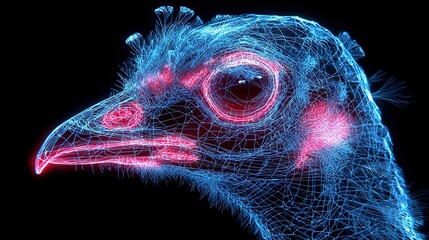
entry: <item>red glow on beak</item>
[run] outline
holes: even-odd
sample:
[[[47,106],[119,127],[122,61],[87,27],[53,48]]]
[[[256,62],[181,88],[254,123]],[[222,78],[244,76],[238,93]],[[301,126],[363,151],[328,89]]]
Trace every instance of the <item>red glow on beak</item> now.
[[[138,139],[119,141],[113,141],[98,143],[92,143],[80,145],[75,147],[61,148],[54,150],[50,153],[45,153],[36,160],[36,171],[39,175],[48,164],[71,165],[90,165],[108,163],[133,166],[138,167],[158,167],[165,163],[167,164],[190,163],[197,161],[198,157],[194,152],[197,146],[195,142],[178,136],[166,136],[148,140],[144,139]]]

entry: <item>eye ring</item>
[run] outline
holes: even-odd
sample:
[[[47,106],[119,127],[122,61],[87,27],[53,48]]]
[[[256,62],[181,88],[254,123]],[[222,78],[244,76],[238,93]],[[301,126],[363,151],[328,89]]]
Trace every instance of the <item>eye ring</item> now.
[[[243,123],[256,122],[267,115],[269,111],[273,106],[279,95],[280,85],[280,77],[281,65],[277,62],[271,61],[267,59],[263,58],[252,52],[242,51],[227,54],[219,59],[221,66],[209,73],[203,81],[201,89],[206,103],[219,119],[223,121],[235,123]],[[260,102],[253,108],[248,111],[227,111],[224,107],[220,106],[218,98],[212,88],[212,81],[216,80],[216,76],[236,67],[240,67],[243,66],[247,66],[259,69],[268,75],[269,82],[267,85],[272,89],[263,89],[263,93],[266,94]]]

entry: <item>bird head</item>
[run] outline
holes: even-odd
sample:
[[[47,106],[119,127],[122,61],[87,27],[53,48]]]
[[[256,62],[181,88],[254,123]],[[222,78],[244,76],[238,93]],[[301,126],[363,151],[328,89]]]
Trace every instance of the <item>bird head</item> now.
[[[171,7],[161,7],[155,11],[159,19],[157,28],[145,41],[139,33],[132,34],[125,42],[133,49],[133,56],[127,65],[122,91],[92,106],[61,124],[48,136],[37,154],[35,168],[38,175],[50,165],[88,165],[115,166],[121,169],[133,169],[145,178],[164,177],[182,177],[191,181],[215,203],[222,202],[237,209],[250,219],[264,238],[304,235],[333,224],[343,230],[332,234],[364,232],[366,220],[360,225],[354,223],[353,214],[368,215],[370,219],[384,218],[381,209],[367,204],[383,205],[376,198],[384,199],[392,209],[398,205],[391,199],[394,194],[403,204],[407,197],[396,188],[377,195],[365,195],[366,191],[377,184],[368,182],[368,178],[381,180],[377,189],[382,189],[389,182],[401,182],[400,176],[394,177],[386,166],[394,166],[388,133],[381,123],[378,109],[372,98],[366,76],[355,60],[364,56],[362,49],[344,32],[338,38],[316,23],[297,17],[252,15],[232,16],[217,16],[205,24],[189,9],[184,7],[175,15]]]

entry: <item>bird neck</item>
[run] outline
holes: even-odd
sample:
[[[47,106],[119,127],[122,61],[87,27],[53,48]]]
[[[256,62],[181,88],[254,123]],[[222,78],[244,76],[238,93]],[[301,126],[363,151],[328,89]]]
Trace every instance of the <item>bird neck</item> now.
[[[307,238],[311,235],[313,239],[361,237],[377,235],[385,239],[406,239],[417,235],[412,231],[407,233],[406,229],[413,229],[412,223],[405,221],[400,215],[411,218],[410,213],[401,209],[398,203],[406,203],[408,200],[402,199],[392,201],[392,196],[377,194],[369,194],[368,191],[350,194],[353,182],[329,183],[330,179],[318,179],[314,176],[320,176],[320,172],[312,177],[307,179],[302,176],[288,177],[283,180],[274,180],[266,179],[260,180],[234,179],[234,185],[230,182],[219,189],[223,199],[234,209],[239,209],[240,215],[247,217],[252,226],[259,234],[262,239],[272,239]],[[406,195],[402,195],[397,197],[401,198]],[[397,218],[392,220],[392,215]],[[396,210],[389,212],[384,210]]]

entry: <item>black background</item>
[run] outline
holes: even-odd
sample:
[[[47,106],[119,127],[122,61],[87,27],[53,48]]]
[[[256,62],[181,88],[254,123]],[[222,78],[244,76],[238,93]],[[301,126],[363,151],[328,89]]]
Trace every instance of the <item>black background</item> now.
[[[3,115],[10,123],[6,126],[8,143],[8,163],[12,163],[12,170],[5,168],[6,177],[4,185],[9,192],[5,198],[11,202],[5,210],[12,212],[8,221],[11,227],[18,227],[23,231],[14,231],[14,235],[32,234],[48,237],[110,237],[150,239],[182,238],[193,239],[255,239],[228,211],[221,212],[211,207],[206,199],[201,200],[198,192],[190,190],[188,185],[175,182],[163,183],[156,186],[142,183],[138,176],[129,176],[115,171],[105,172],[67,168],[59,168],[54,171],[48,170],[39,176],[34,173],[34,157],[43,140],[55,126],[84,109],[108,97],[117,81],[121,63],[129,57],[129,47],[123,42],[131,33],[140,32],[144,36],[154,28],[156,17],[152,10],[161,5],[188,6],[205,21],[218,14],[235,14],[248,13],[286,15],[296,15],[316,21],[336,34],[347,30],[366,52],[366,57],[358,61],[368,75],[384,69],[387,76],[393,76],[407,83],[409,95],[414,99],[404,110],[385,103],[381,106],[383,121],[390,129],[398,164],[403,168],[411,193],[425,206],[428,201],[422,191],[429,189],[426,172],[427,160],[427,119],[423,116],[426,110],[427,54],[424,23],[423,6],[408,4],[392,4],[377,6],[354,3],[334,4],[285,1],[281,4],[267,1],[256,4],[186,2],[181,4],[162,1],[147,3],[135,4],[115,3],[90,6],[83,4],[20,6],[18,13],[25,25],[21,33],[12,37],[23,43],[14,53],[20,60],[10,60],[14,66],[13,77],[8,81],[14,87],[2,89],[4,94],[14,90],[19,98],[8,96],[7,107],[12,106],[11,113]],[[10,25],[18,21],[16,17],[5,23]]]

